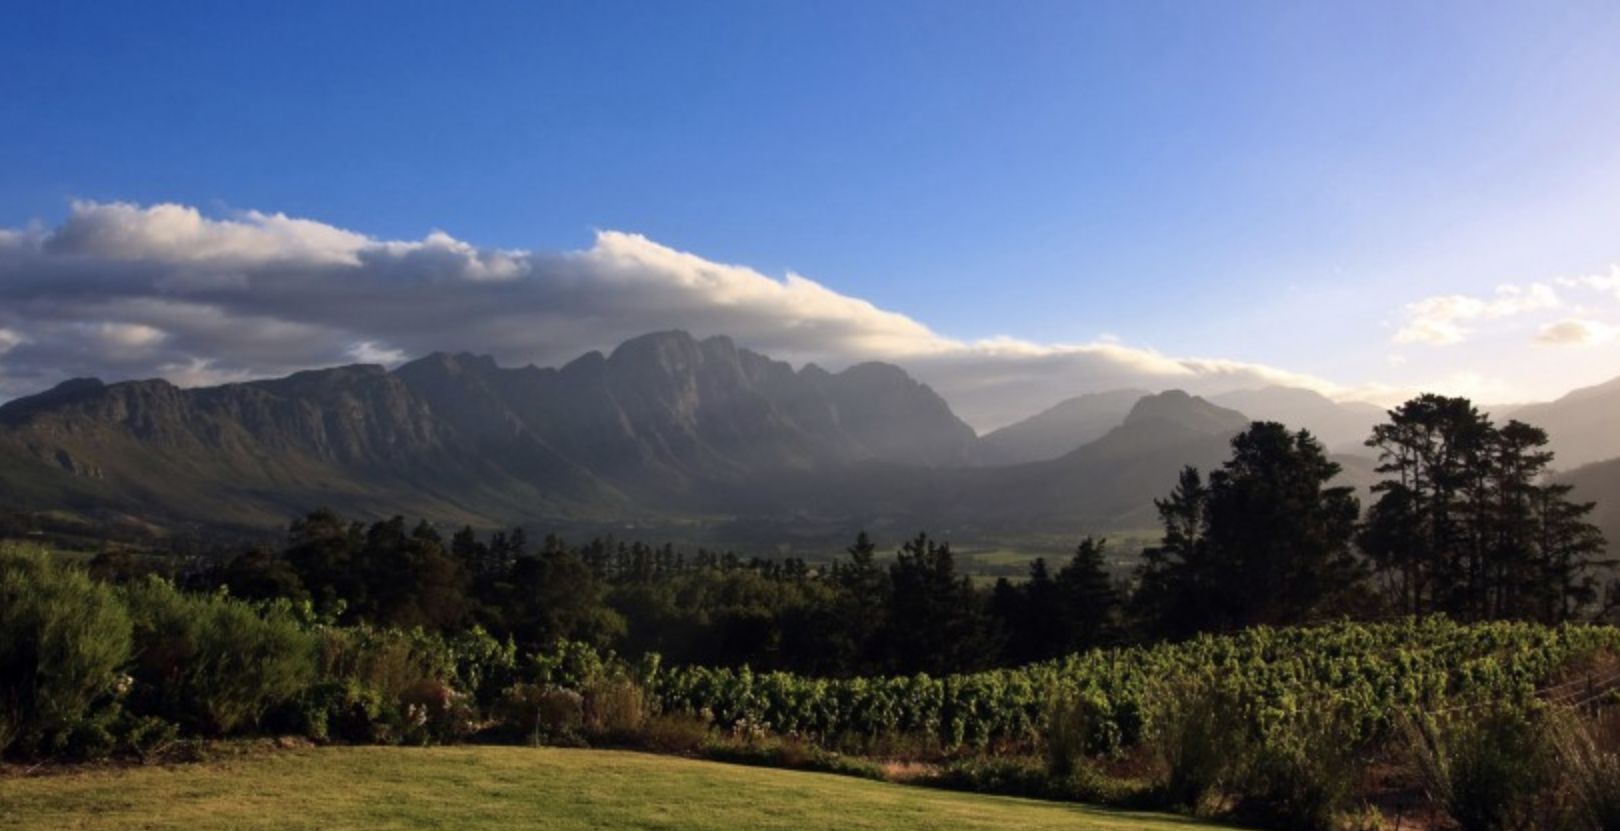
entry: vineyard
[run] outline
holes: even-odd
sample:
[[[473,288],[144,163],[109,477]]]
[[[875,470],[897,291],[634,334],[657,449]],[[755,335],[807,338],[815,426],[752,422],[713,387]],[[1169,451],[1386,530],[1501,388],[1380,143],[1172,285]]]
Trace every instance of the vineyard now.
[[[1446,712],[1487,704],[1532,707],[1540,692],[1572,678],[1579,683],[1553,689],[1573,701],[1590,682],[1597,695],[1615,680],[1604,673],[1582,674],[1601,653],[1620,652],[1620,629],[1580,624],[1552,627],[1521,623],[1457,624],[1441,617],[1384,624],[1343,623],[1303,629],[1254,629],[1230,636],[1206,636],[1175,644],[1093,651],[1052,662],[964,675],[834,679],[696,667],[667,668],[647,680],[664,710],[698,714],[722,727],[747,726],[822,740],[902,734],[924,735],[946,749],[981,749],[996,744],[1030,744],[1039,738],[1045,716],[1054,701],[1082,701],[1089,715],[1088,744],[1094,752],[1109,753],[1137,744],[1176,692],[1198,687],[1217,691],[1236,704],[1249,727],[1260,736],[1296,720],[1330,713],[1348,725],[1353,737],[1377,738],[1388,733],[1399,716]]]
[[[514,744],[637,748],[666,754],[885,778],[889,761],[939,787],[1193,813],[1292,831],[1344,828],[1347,812],[1383,812],[1391,795],[1456,818],[1483,808],[1529,825],[1468,825],[1464,828],[1551,827],[1551,817],[1620,807],[1597,796],[1620,793],[1619,702],[1620,628],[1587,624],[1457,623],[1442,617],[1276,629],[1263,627],[1177,642],[1086,651],[1058,660],[968,674],[838,678],[685,665],[664,666],[655,653],[629,660],[578,641],[560,641],[535,653],[476,628],[447,633],[337,623],[289,600],[250,602],[221,593],[188,593],[157,577],[111,587],[38,551],[0,553],[0,748],[8,760],[92,762],[116,758],[144,763],[198,757],[212,741],[295,736],[316,744]],[[1369,786],[1374,767],[1388,776]]]

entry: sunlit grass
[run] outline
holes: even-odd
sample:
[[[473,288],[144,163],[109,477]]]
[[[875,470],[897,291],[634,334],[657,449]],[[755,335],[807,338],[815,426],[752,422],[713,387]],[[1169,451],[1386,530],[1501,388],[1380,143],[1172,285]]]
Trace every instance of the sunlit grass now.
[[[1104,831],[1214,828],[1190,819],[949,792],[827,775],[745,767],[625,752],[508,747],[398,748],[358,747],[290,751],[199,765],[88,771],[0,780],[0,829],[400,829],[411,828],[484,829],[539,828],[548,829],[976,829]]]

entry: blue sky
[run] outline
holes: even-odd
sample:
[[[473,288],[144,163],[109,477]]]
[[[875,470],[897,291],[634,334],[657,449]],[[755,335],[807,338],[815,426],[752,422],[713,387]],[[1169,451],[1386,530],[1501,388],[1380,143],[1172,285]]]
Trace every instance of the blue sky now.
[[[1352,386],[1446,386],[1488,397],[1536,397],[1620,373],[1607,295],[1571,296],[1521,326],[1518,311],[1481,314],[1460,344],[1396,338],[1416,302],[1453,295],[1489,303],[1499,287],[1606,273],[1620,250],[1620,3],[982,3],[199,3],[12,3],[0,35],[0,228],[61,224],[73,201],[188,204],[213,217],[254,210],[304,217],[380,239],[419,239],[436,228],[479,246],[549,251],[588,248],[598,228],[638,233],[666,246],[778,276],[790,270],[964,340],[1006,335],[1039,343],[1084,343],[1107,337],[1165,354],[1261,362]],[[1596,327],[1578,349],[1538,350],[1527,333],[1571,318]]]

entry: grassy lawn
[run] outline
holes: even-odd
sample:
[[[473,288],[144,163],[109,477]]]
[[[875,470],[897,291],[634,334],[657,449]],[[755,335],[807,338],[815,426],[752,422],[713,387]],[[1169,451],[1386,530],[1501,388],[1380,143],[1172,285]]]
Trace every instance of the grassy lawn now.
[[[652,829],[1042,829],[1144,831],[1214,828],[1192,820],[1006,798],[961,794],[827,775],[744,767],[625,752],[504,747],[400,748],[357,747],[290,751],[189,766],[95,770],[25,778],[0,778],[0,829],[419,829]]]

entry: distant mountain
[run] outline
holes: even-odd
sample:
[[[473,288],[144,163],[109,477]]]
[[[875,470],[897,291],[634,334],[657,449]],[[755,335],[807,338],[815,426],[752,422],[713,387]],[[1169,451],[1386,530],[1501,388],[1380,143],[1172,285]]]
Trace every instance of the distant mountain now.
[[[556,516],[619,518],[696,511],[726,511],[725,495],[790,472],[831,470],[865,461],[925,467],[974,465],[980,452],[975,434],[938,395],[896,367],[868,363],[833,374],[810,365],[799,371],[717,337],[699,341],[680,331],[633,338],[608,356],[590,353],[559,369],[501,368],[485,356],[434,354],[388,372],[377,366],[356,366],[300,373],[284,379],[184,390],[160,380],[104,384],[84,378],[0,407],[0,499],[31,509],[86,508],[147,513],[217,524],[270,525],[319,504],[369,514],[399,512],[480,525]]]
[[[1567,470],[1595,462],[1620,457],[1620,377],[1602,384],[1573,391],[1555,401],[1517,407],[1505,411],[1497,420],[1516,419],[1548,430],[1556,467]]]
[[[1363,452],[1362,444],[1371,433],[1373,426],[1385,420],[1386,412],[1376,405],[1360,402],[1336,402],[1312,390],[1279,386],[1269,386],[1264,388],[1235,391],[1212,396],[1210,400],[1216,404],[1238,410],[1256,420],[1280,422],[1294,429],[1307,429],[1331,450]]]
[[[1080,523],[1104,527],[1141,527],[1155,524],[1153,500],[1170,492],[1182,467],[1192,464],[1207,472],[1230,456],[1230,441],[1251,422],[1242,414],[1176,389],[1138,399],[1121,424],[1099,438],[1053,460],[984,471],[976,476],[975,486],[965,489],[955,505],[956,514],[999,525],[1050,525],[1054,522]]]
[[[1100,437],[1123,422],[1137,401],[1150,394],[1143,390],[1123,389],[1111,391],[1085,394],[1065,400],[1036,415],[986,434],[981,439],[986,461],[997,464],[1014,464],[1054,459]]]
[[[606,355],[593,351],[559,368],[504,368],[482,355],[436,353],[391,370],[363,365],[304,372],[280,379],[185,390],[160,380],[107,384],[83,378],[0,407],[0,508],[141,519],[163,526],[275,527],[319,505],[366,517],[398,513],[452,524],[763,529],[749,539],[839,535],[855,530],[1052,533],[1150,527],[1156,523],[1153,500],[1170,492],[1183,465],[1210,471],[1230,456],[1229,441],[1257,416],[1176,390],[1149,396],[1123,391],[1079,398],[980,440],[935,392],[895,366],[870,362],[832,373],[811,364],[798,370],[719,337],[700,340],[678,331],[633,338]],[[1351,416],[1292,390],[1251,393],[1260,414],[1329,434]],[[1345,469],[1342,481],[1364,490],[1374,478],[1369,458],[1336,456]],[[1048,454],[1061,443],[1072,445],[1050,458],[996,465],[997,459]]]
[[[302,373],[275,381],[183,390],[161,380],[104,385],[92,380],[71,381],[45,394],[0,406],[0,497],[13,506],[36,509],[100,509],[222,525],[259,526],[284,523],[291,515],[325,504],[366,513],[417,513],[457,521],[486,521],[492,516],[521,511],[570,513],[586,505],[609,507],[625,502],[610,486],[537,440],[511,442],[496,456],[437,417],[431,406],[396,376],[369,365]],[[524,470],[542,473],[531,478],[517,475]]]
[[[1559,480],[1574,485],[1571,497],[1578,501],[1597,503],[1591,520],[1602,529],[1608,541],[1611,552],[1620,552],[1620,458],[1583,466],[1560,476]]]

